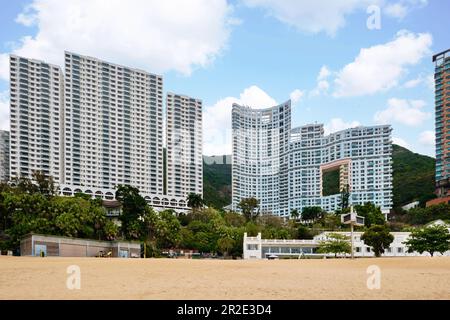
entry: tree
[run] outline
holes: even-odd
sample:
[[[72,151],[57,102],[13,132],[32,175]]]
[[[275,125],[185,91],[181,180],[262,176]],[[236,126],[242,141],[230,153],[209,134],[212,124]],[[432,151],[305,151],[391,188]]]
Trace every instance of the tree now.
[[[388,227],[384,225],[372,225],[369,229],[365,231],[361,237],[365,244],[372,247],[376,257],[380,257],[384,253],[386,248],[388,248],[393,241],[394,237],[389,231]]]
[[[155,231],[157,240],[157,244],[158,248],[170,248],[178,246],[181,240],[180,233],[181,226],[179,221],[174,214],[173,210],[164,210],[158,214],[158,219],[156,220]]]
[[[291,218],[296,220],[297,219],[300,217],[300,214],[298,210],[297,209],[293,209],[291,212]]]
[[[337,254],[344,253],[351,253],[351,250],[350,237],[340,234],[335,233],[331,233],[327,235],[327,240],[323,241],[320,242],[318,252],[321,253],[334,253],[335,257],[337,257]]]
[[[301,216],[303,221],[310,220],[314,221],[322,217],[323,213],[323,211],[321,207],[307,207],[303,208],[302,214]]]
[[[247,221],[254,221],[259,215],[259,200],[253,197],[249,198],[245,198],[240,201],[238,205],[238,207],[242,212]]]
[[[126,185],[118,185],[116,191],[116,199],[122,204],[122,213],[120,216],[122,231],[126,239],[138,239],[143,237],[144,233],[147,234],[144,223],[145,217],[148,213],[147,211],[148,206],[144,198],[139,194],[139,190],[137,188]]]
[[[44,172],[40,171],[34,171],[32,174],[32,178],[35,182],[37,186],[37,192],[47,197],[52,197],[56,195],[57,193],[54,180],[52,176],[47,176]]]
[[[366,227],[370,227],[373,225],[383,225],[387,222],[384,215],[381,211],[381,209],[371,202],[368,202],[363,205],[357,205],[356,204],[355,209],[358,215],[361,216],[365,217],[365,225]]]
[[[232,238],[228,237],[223,237],[225,238],[220,238],[217,243],[217,246],[220,251],[224,256],[224,257],[228,256],[229,251],[233,249],[235,241]]]
[[[411,234],[408,240],[404,242],[407,246],[410,253],[416,251],[421,254],[424,252],[429,252],[432,257],[436,251],[442,254],[450,249],[450,235],[448,229],[444,226],[430,226],[425,228],[414,230]]]
[[[195,212],[202,208],[204,206],[204,202],[201,195],[200,194],[190,193],[187,197],[187,203],[188,207],[192,208],[192,211]]]

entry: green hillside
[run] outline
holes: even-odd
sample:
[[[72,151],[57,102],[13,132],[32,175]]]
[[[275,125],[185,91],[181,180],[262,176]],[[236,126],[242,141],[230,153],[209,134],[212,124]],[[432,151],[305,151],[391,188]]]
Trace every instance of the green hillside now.
[[[433,197],[434,187],[435,181],[434,177],[435,165],[435,159],[430,157],[414,153],[400,146],[393,145],[393,163],[394,207],[398,207],[416,200],[424,201]],[[204,164],[203,168],[204,172],[204,197],[207,204],[219,208],[225,206],[231,203],[231,164]],[[211,163],[211,157],[204,157],[209,163]]]
[[[216,159],[204,156],[203,171],[203,189],[204,199],[207,205],[214,207],[219,209],[230,204],[231,204],[231,167],[230,156],[223,156],[220,162]]]
[[[421,201],[425,201],[433,197],[435,182],[435,160],[434,158],[414,153],[407,149],[393,144],[393,167],[394,207],[398,207],[417,200]]]

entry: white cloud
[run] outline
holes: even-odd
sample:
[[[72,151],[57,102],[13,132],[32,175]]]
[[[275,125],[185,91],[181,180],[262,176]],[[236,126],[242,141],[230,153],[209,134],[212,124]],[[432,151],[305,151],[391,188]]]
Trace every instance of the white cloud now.
[[[118,63],[140,68],[157,73],[173,70],[188,75],[194,68],[207,66],[225,49],[232,27],[238,21],[232,17],[233,7],[224,0],[194,0],[190,1],[178,0],[165,1],[153,0],[128,0],[125,5],[122,0],[33,0],[32,4],[25,9],[15,20],[26,26],[34,24],[38,28],[37,35],[22,38],[13,51],[16,54],[43,60],[62,65],[64,56],[63,51],[67,50],[96,57]],[[3,56],[0,60],[0,72],[4,79],[8,77]]]
[[[327,79],[331,76],[331,72],[326,65],[322,66],[317,77],[317,85],[309,94],[310,97],[314,97],[323,94],[327,93],[328,89],[329,89],[330,85]]]
[[[393,4],[385,0],[304,0],[241,0],[245,5],[251,8],[261,8],[269,15],[301,32],[316,34],[317,33],[324,32],[331,36],[335,35],[337,31],[345,26],[347,16],[359,11],[366,13],[366,9],[371,5],[377,5],[385,9],[383,12],[388,16],[398,19],[404,18],[412,9],[417,7],[421,8],[428,3],[424,0],[401,0],[397,3]]]
[[[257,86],[253,85],[246,89],[241,93],[237,103],[256,109],[262,109],[275,106],[279,104],[263,90]]]
[[[428,0],[399,0],[399,1],[395,3],[391,3],[387,2],[383,9],[383,13],[391,17],[401,20],[407,16],[413,9],[418,8],[422,8],[428,5]]]
[[[319,81],[327,79],[331,74],[331,73],[327,66],[323,65],[325,66],[322,66],[318,76],[317,79]]]
[[[392,140],[393,144],[395,144],[405,148],[410,149],[410,147],[409,143],[407,143],[404,139],[397,137],[393,137]]]
[[[388,16],[400,19],[402,19],[407,15],[408,11],[408,9],[404,4],[400,3],[393,3],[395,4],[390,4],[385,7],[383,11],[383,13],[387,14]]]
[[[417,77],[417,78],[409,80],[403,85],[403,87],[409,89],[414,88],[420,85],[423,85],[427,87],[431,90],[434,90],[434,75],[432,74],[426,76],[422,74]]]
[[[353,128],[357,127],[361,125],[359,121],[346,122],[342,119],[340,118],[333,118],[328,124],[324,125],[324,131],[325,135],[326,135],[340,131],[351,128]]]
[[[416,34],[406,31],[400,31],[396,36],[394,40],[384,44],[378,45],[368,48],[363,48],[353,62],[345,66],[338,74],[335,80],[336,88],[334,96],[338,97],[359,96],[373,94],[381,91],[385,91],[397,86],[400,80],[405,73],[408,66],[415,65],[420,62],[423,58],[429,56],[432,43],[432,37],[429,33]]]
[[[295,89],[290,95],[290,100],[291,98],[292,105],[296,105],[303,97],[305,93],[305,92],[299,89]]]
[[[419,77],[418,78],[407,81],[404,85],[405,88],[414,88],[416,87],[423,82],[423,78]]]
[[[3,92],[0,92],[0,129],[3,130],[9,130],[10,126],[9,117],[10,104],[9,103],[9,95],[7,91]]]
[[[14,21],[25,26],[29,27],[36,24],[38,21],[38,16],[33,6],[29,5],[24,8],[23,12],[19,13],[19,14]]]
[[[419,137],[419,143],[425,146],[434,146],[435,144],[435,132],[430,130],[429,130],[421,133]]]
[[[331,1],[327,0],[317,0],[313,1],[305,0],[243,0],[243,3],[249,7],[256,8],[262,8],[270,15],[282,22],[297,29],[299,31],[314,34],[324,32],[329,35],[333,35],[340,29],[345,26],[346,21],[346,17],[357,10],[365,10],[369,4],[382,3],[378,0],[335,0]]]
[[[427,104],[421,100],[408,100],[402,99],[392,98],[388,100],[388,106],[385,110],[377,112],[374,116],[374,121],[379,124],[390,124],[394,122],[400,123],[409,126],[416,126],[420,125],[431,117],[431,113],[425,112],[421,109]]]
[[[264,91],[257,86],[253,85],[242,92],[238,98],[234,97],[227,97],[220,100],[213,105],[205,109],[203,115],[203,154],[208,155],[216,155],[231,154],[232,148],[231,133],[231,113],[233,103],[249,106],[253,108],[264,108],[276,106],[278,103]]]

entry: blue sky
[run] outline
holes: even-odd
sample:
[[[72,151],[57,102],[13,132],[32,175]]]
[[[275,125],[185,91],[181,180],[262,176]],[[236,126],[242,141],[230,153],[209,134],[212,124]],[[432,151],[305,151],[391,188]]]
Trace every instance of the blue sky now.
[[[195,0],[148,1],[140,0],[123,1],[117,0],[24,0],[16,1],[0,0],[0,119],[0,127],[8,128],[8,105],[7,56],[10,52],[63,65],[63,50],[70,50],[164,75],[164,90],[191,95],[204,101],[204,154],[230,153],[230,129],[231,103],[238,102],[261,108],[293,98],[293,126],[315,122],[324,123],[327,133],[357,125],[392,124],[394,141],[420,153],[434,156],[434,96],[432,84],[433,66],[431,59],[432,54],[450,48],[449,22],[450,2],[437,0],[338,0],[334,1],[272,0]],[[378,16],[367,9],[380,8],[380,19],[379,28],[368,28],[367,20]]]

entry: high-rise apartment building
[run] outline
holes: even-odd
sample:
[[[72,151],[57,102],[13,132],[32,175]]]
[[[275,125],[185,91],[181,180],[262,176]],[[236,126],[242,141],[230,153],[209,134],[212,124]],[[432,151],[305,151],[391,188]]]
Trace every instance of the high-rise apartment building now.
[[[9,131],[1,130],[0,131],[0,182],[6,182],[9,180],[10,176],[10,154],[9,156],[10,150],[10,135]]]
[[[301,210],[306,207],[318,206],[328,211],[335,211],[341,207],[342,193],[349,192],[349,204],[363,204],[370,201],[380,207],[384,213],[388,213],[392,206],[392,165],[391,126],[360,127],[345,130],[325,136],[323,125],[319,124],[309,125],[291,129],[291,114],[290,101],[279,106],[260,110],[234,105],[232,119],[233,132],[232,179],[232,208],[236,210],[241,199],[250,197],[254,197],[260,200],[260,209],[262,214],[267,213],[288,217],[293,209]],[[335,181],[335,188],[329,191],[327,185]]]
[[[182,197],[186,198],[189,193],[203,194],[203,173],[202,150],[202,101],[198,99],[172,93],[168,93],[166,99],[166,111],[167,115],[166,119],[167,155],[167,194],[173,196]]]
[[[249,107],[233,104],[232,115],[232,143],[233,147],[232,158],[232,197],[234,208],[244,198],[254,197],[260,200],[261,211],[278,215],[288,212],[288,161],[289,139],[291,128],[291,103],[289,101],[278,106],[262,109],[253,109]]]
[[[40,171],[47,175],[53,176],[57,183],[63,182],[63,112],[64,108],[63,75],[60,67],[41,61],[19,57],[11,54],[10,59],[10,177],[31,177],[33,171]]]
[[[292,130],[289,155],[289,209],[297,209],[301,212],[303,208],[318,206],[329,212],[339,209],[341,205],[342,192],[349,192],[349,204],[357,205],[370,202],[380,207],[386,215],[392,207],[392,155],[391,136],[392,128],[388,125],[351,128],[324,136],[323,124],[314,124],[296,128]],[[335,178],[336,188],[330,191],[329,185],[333,183]]]
[[[97,193],[108,193],[110,198],[116,185],[125,184],[137,187],[144,194],[163,194],[163,81],[161,76],[73,53],[65,52],[65,111],[64,115],[65,137],[65,187],[69,192],[78,187],[87,187],[98,190]]]
[[[433,56],[433,61],[435,64],[435,111],[436,117],[435,121],[436,145],[436,194],[440,197],[450,196],[450,49]]]

